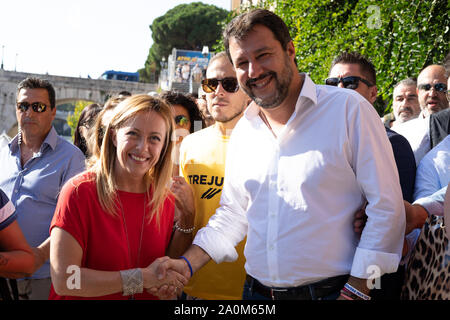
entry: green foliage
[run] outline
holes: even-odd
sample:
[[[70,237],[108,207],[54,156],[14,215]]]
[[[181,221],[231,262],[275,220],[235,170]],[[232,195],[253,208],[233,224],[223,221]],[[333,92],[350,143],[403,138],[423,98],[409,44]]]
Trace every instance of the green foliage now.
[[[155,62],[151,62],[147,61],[146,60],[145,67],[138,70],[139,74],[140,82],[152,83],[156,82],[155,74],[156,72],[156,66]]]
[[[145,71],[139,72],[147,81],[148,75],[158,73],[161,68],[160,63],[163,57],[168,57],[174,47],[178,49],[191,50],[197,50],[201,51],[203,46],[208,46],[211,48],[221,36],[221,27],[220,22],[227,17],[229,12],[213,5],[209,5],[199,2],[187,4],[181,4],[168,11],[166,14],[154,20],[150,28],[152,32],[153,44],[149,51],[148,57],[144,67]]]
[[[246,3],[242,5],[241,6],[239,12],[237,11],[230,11],[225,19],[224,19],[220,22],[219,23],[221,31],[221,32],[225,29],[226,25],[234,18],[240,14],[240,12],[243,12],[253,9],[258,8],[266,8],[266,1],[262,0],[255,4],[251,3]],[[225,49],[223,41],[222,33],[221,34],[221,35],[214,45],[213,44],[212,49],[214,52],[218,52],[225,51]]]
[[[72,139],[73,139],[80,115],[82,111],[85,107],[94,102],[80,100],[76,101],[75,106],[74,113],[68,115],[67,120],[68,125],[71,127],[71,131]]]
[[[379,97],[375,106],[380,114],[391,111],[392,94],[393,86],[399,81],[408,77],[416,77],[423,67],[432,63],[441,64],[449,50],[450,24],[449,14],[450,6],[448,0],[388,0],[382,1],[362,0],[267,0],[263,4],[265,8],[275,7],[274,11],[286,22],[291,31],[296,50],[299,70],[307,72],[316,83],[322,83],[327,76],[332,61],[341,51],[356,51],[368,57],[376,67]]]

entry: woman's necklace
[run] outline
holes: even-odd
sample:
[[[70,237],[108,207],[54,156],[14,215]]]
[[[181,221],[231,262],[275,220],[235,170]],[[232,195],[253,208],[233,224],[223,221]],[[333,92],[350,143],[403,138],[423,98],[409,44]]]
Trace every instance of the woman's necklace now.
[[[136,268],[139,268],[140,257],[141,251],[142,241],[144,230],[145,217],[146,207],[146,193],[144,196],[144,206],[141,227],[140,237],[138,250],[136,262]],[[126,222],[125,215],[122,203],[119,195],[119,202],[121,209],[123,223],[126,239],[128,251],[128,255],[130,264],[132,264],[132,261],[130,243],[128,234],[128,230]],[[130,299],[134,299],[134,295],[132,295]],[[133,268],[133,265],[131,265],[131,268]]]

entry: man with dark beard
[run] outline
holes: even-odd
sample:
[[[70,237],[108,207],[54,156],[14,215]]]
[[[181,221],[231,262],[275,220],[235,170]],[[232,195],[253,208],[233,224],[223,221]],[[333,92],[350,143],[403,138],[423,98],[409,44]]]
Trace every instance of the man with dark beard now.
[[[235,69],[239,85],[253,100],[233,130],[228,146],[224,186],[219,207],[209,221],[207,226],[198,231],[192,245],[181,259],[164,261],[159,271],[162,277],[167,268],[176,267],[186,275],[194,273],[212,258],[217,263],[236,260],[237,256],[235,245],[247,236],[245,251],[247,279],[243,294],[244,299],[370,299],[369,292],[372,286],[372,279],[397,270],[401,255],[405,226],[405,215],[400,185],[392,150],[381,122],[375,110],[366,99],[354,91],[336,87],[315,85],[306,73],[298,73],[295,61],[295,49],[286,25],[278,16],[267,10],[257,9],[242,14],[231,21],[224,30],[224,42],[227,53]],[[354,212],[367,201],[368,221],[359,240],[353,230]]]

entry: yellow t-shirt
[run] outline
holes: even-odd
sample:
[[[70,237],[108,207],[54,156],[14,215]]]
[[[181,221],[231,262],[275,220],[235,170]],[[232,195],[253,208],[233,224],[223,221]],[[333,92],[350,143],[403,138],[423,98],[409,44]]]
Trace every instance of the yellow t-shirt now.
[[[195,225],[195,232],[204,227],[219,205],[224,179],[226,153],[229,137],[222,135],[212,127],[208,127],[185,137],[180,148],[180,173],[193,188],[196,208]],[[242,292],[246,274],[244,269],[245,259],[243,254],[246,238],[236,248],[239,255],[237,261],[217,264],[212,260],[194,274],[189,283],[184,289],[187,294],[199,298],[211,300],[242,300]]]

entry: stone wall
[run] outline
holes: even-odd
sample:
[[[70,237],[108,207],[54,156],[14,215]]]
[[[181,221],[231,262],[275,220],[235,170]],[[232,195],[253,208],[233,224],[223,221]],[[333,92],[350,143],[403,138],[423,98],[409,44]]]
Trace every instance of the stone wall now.
[[[57,105],[64,101],[83,100],[91,101],[102,104],[109,96],[125,90],[133,94],[146,93],[157,90],[157,84],[153,84],[134,82],[111,80],[78,78],[26,73],[20,72],[8,71],[0,69],[0,134],[4,132],[10,136],[15,134],[17,127],[17,123],[15,115],[15,111],[16,89],[19,82],[28,77],[33,76],[49,80],[55,88]]]

